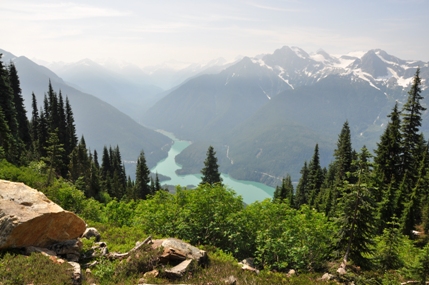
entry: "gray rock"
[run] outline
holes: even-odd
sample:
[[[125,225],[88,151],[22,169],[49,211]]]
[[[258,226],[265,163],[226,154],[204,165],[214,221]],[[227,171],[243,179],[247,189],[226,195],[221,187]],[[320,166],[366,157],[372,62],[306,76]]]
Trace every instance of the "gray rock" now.
[[[165,270],[165,274],[170,278],[180,278],[188,271],[191,266],[191,265],[194,260],[190,259],[186,259],[188,260],[183,261],[175,267]]]
[[[99,242],[101,240],[101,236],[97,229],[93,227],[88,227],[90,228],[86,228],[85,232],[82,234],[82,238],[90,239],[90,238],[94,237],[96,242]]]

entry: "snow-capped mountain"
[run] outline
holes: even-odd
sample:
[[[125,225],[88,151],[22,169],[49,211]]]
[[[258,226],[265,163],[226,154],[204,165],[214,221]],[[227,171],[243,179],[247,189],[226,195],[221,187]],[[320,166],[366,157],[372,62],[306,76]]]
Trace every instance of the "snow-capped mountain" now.
[[[322,161],[329,163],[342,124],[347,120],[351,128],[354,147],[358,150],[364,145],[373,150],[381,134],[396,100],[403,103],[416,70],[420,66],[423,96],[428,97],[429,62],[403,60],[377,49],[366,52],[355,52],[344,55],[332,55],[322,50],[311,54],[300,48],[284,46],[271,54],[259,55],[252,58],[246,57],[216,74],[208,74],[190,79],[170,92],[145,113],[143,121],[150,126],[173,132],[177,137],[194,141],[187,151],[180,154],[176,159],[184,168],[184,173],[197,173],[199,165],[195,158],[203,155],[208,145],[216,146],[223,172],[237,178],[276,184],[275,180],[268,182],[267,177],[281,178],[286,172],[297,178],[304,159],[310,159],[314,145],[318,142]],[[422,130],[426,137],[429,133],[429,113],[424,113]],[[429,97],[421,103],[429,106]],[[228,148],[228,156],[223,152]]]
[[[333,74],[350,77],[351,80],[363,80],[373,87],[380,89],[386,88],[393,89],[399,88],[403,89],[408,87],[417,67],[421,67],[422,89],[427,88],[427,79],[429,76],[429,63],[415,60],[403,60],[391,55],[384,51],[379,49],[370,50],[361,56],[351,55],[344,55],[337,57],[320,50],[316,53],[310,54],[297,47],[289,47],[285,46],[271,54],[266,55],[260,59],[254,59],[255,62],[272,70],[293,88],[314,83],[319,80]]]

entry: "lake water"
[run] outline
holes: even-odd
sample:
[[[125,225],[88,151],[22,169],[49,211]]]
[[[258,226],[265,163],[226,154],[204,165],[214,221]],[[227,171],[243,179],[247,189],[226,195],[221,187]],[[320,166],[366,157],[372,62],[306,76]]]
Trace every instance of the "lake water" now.
[[[201,181],[201,175],[177,175],[175,171],[182,168],[181,166],[175,162],[175,157],[183,150],[190,145],[191,142],[179,140],[170,133],[162,131],[158,131],[171,138],[174,142],[168,154],[167,158],[159,162],[155,167],[151,169],[151,172],[161,174],[172,178],[163,182],[160,184],[179,185],[184,187],[190,185],[198,185]],[[223,184],[232,189],[239,195],[243,196],[243,200],[247,205],[256,201],[261,201],[267,198],[272,198],[275,189],[261,183],[251,181],[237,180],[232,178],[226,174],[220,174],[223,180]]]

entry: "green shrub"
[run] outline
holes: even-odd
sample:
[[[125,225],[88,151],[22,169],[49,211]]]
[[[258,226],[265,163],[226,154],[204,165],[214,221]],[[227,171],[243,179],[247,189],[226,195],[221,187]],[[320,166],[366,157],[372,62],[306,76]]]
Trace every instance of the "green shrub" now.
[[[73,284],[71,272],[70,270],[71,266],[67,263],[59,264],[55,263],[47,257],[41,254],[34,253],[29,256],[21,255],[7,252],[3,252],[0,261],[0,284],[7,285],[32,284],[36,285],[39,284]]]

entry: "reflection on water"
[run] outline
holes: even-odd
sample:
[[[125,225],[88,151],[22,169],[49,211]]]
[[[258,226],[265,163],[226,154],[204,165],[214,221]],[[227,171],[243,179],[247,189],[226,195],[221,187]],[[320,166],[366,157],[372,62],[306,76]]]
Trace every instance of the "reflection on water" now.
[[[161,184],[178,185],[184,186],[191,185],[198,185],[201,180],[201,175],[197,174],[189,175],[178,175],[174,172],[182,167],[175,162],[175,157],[188,146],[190,145],[190,142],[179,140],[170,133],[162,131],[158,131],[171,138],[174,142],[168,154],[167,158],[161,161],[153,168],[150,170],[154,173],[162,174],[171,178],[170,180],[164,181]],[[243,196],[243,200],[247,205],[255,201],[261,201],[267,198],[271,199],[274,191],[274,188],[268,186],[261,183],[253,182],[252,181],[236,180],[230,177],[226,174],[220,174],[223,180],[223,184],[232,189],[239,195]]]

